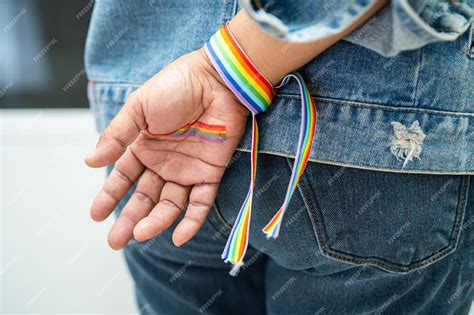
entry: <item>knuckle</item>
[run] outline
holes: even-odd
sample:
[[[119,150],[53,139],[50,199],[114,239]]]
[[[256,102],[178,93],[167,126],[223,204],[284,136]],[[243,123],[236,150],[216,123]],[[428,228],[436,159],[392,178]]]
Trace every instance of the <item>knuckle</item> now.
[[[121,179],[121,180],[126,182],[130,184],[133,184],[134,182],[130,177],[130,176],[126,174],[126,173],[122,171],[118,168],[116,168],[118,167],[114,168],[116,176]]]
[[[156,203],[147,193],[140,191],[135,191],[134,194],[137,199],[142,202],[150,205],[154,205]]]
[[[208,203],[197,200],[190,200],[189,203],[189,205],[200,208],[210,208],[212,205]]]
[[[119,202],[119,198],[117,197],[119,193],[119,191],[111,185],[107,185],[107,184],[103,187],[102,191],[111,198],[117,203]]]
[[[161,203],[165,205],[173,207],[177,209],[181,212],[185,211],[183,210],[184,206],[182,207],[181,207],[176,203],[173,201],[169,199],[164,199],[160,200],[160,204]]]

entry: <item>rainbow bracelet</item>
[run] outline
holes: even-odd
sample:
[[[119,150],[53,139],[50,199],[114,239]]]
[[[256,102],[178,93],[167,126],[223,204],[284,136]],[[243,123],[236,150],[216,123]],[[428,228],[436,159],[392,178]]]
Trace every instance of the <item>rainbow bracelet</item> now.
[[[245,106],[252,112],[252,138],[251,161],[251,175],[249,191],[239,212],[225,247],[222,257],[225,261],[234,264],[230,274],[235,276],[243,264],[243,260],[248,246],[249,238],[249,227],[250,223],[254,188],[255,184],[259,135],[256,115],[268,109],[275,95],[277,89],[287,84],[291,78],[295,78],[299,85],[301,97],[302,115],[299,139],[290,182],[282,205],[275,215],[262,230],[268,238],[276,238],[279,234],[284,214],[306,166],[309,157],[316,128],[316,109],[302,76],[296,72],[287,75],[278,86],[274,87],[259,71],[241,48],[232,34],[227,23],[214,34],[204,46],[204,48],[214,67],[228,86],[241,102]]]

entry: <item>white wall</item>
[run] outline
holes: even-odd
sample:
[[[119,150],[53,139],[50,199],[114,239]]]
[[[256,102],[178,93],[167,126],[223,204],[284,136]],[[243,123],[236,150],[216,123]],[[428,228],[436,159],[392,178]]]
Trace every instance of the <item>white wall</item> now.
[[[0,164],[1,238],[0,274],[1,288],[0,313],[124,313],[131,314],[135,312],[132,284],[121,253],[111,250],[105,242],[112,219],[98,225],[89,218],[89,205],[105,177],[105,171],[88,169],[83,163],[82,158],[93,149],[97,139],[92,114],[87,110],[0,110],[1,143]]]

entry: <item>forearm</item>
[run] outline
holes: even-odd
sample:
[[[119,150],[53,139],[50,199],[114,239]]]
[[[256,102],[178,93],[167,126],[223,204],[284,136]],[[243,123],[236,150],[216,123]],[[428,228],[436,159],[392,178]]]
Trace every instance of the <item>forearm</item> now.
[[[366,21],[378,11],[386,2],[386,0],[380,0],[373,6],[362,16],[342,32],[336,35],[312,42],[302,44],[284,41],[270,35],[261,30],[258,26],[247,14],[243,9],[230,21],[229,28],[240,45],[255,65],[267,78],[272,84],[276,84],[287,74],[299,68],[334,44]]]

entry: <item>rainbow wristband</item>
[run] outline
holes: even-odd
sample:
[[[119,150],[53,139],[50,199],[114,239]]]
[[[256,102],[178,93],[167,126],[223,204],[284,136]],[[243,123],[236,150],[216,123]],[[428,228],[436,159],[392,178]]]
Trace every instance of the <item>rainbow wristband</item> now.
[[[305,168],[309,157],[316,128],[316,110],[310,94],[302,77],[299,73],[293,73],[286,76],[278,86],[274,88],[271,84],[258,70],[239,45],[230,31],[228,24],[224,24],[209,40],[204,46],[204,48],[214,67],[230,89],[235,94],[242,104],[252,112],[252,139],[251,162],[251,177],[249,190],[237,217],[221,258],[235,265],[229,274],[236,275],[243,264],[243,260],[248,246],[249,230],[257,164],[259,135],[256,115],[268,109],[275,95],[276,89],[287,84],[291,78],[295,78],[300,87],[302,111],[302,117],[299,138],[294,166],[285,198],[282,205],[275,215],[263,229],[268,238],[274,238],[278,237],[284,214]]]
[[[213,64],[215,68],[228,86],[239,99],[253,114],[257,114],[266,111],[270,105],[275,94],[271,84],[258,70],[253,64],[241,48],[231,33],[227,24],[224,24],[210,39],[204,46],[206,52]]]

